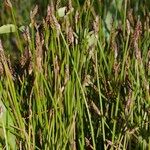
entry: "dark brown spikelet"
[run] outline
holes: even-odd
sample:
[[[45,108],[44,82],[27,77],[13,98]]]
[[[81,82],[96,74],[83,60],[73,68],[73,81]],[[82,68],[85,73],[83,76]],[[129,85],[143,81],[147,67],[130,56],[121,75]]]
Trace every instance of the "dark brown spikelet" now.
[[[133,37],[133,43],[135,51],[135,55],[138,60],[141,60],[141,53],[138,46],[138,41],[140,38],[140,36],[142,32],[142,25],[140,20],[137,21],[139,22],[137,22]]]
[[[20,65],[22,73],[23,75],[24,71],[27,71],[29,75],[32,73],[33,69],[32,59],[32,55],[29,49],[27,48],[29,47],[25,47],[24,53],[23,54],[20,59]]]
[[[56,29],[57,33],[57,35],[59,35],[61,27],[60,28],[60,24],[59,24],[57,19],[54,14],[54,9],[53,2],[52,4],[48,6],[47,11],[46,21],[47,25],[49,25],[52,29]]]
[[[29,57],[29,52],[27,47],[26,47],[23,54],[20,59],[20,63],[21,67],[24,67]]]
[[[129,89],[129,92],[126,99],[125,111],[126,115],[128,115],[130,111],[132,102],[132,91],[133,90]]]
[[[23,32],[23,37],[26,43],[29,45],[31,41],[30,30],[29,32],[29,27],[25,27],[24,31]]]
[[[4,62],[5,61],[5,57],[3,48],[1,40],[0,41],[0,75],[3,75],[4,71],[3,61]]]
[[[72,2],[72,0],[68,0],[68,6],[67,4],[66,14],[68,14],[73,11]]]
[[[44,41],[43,37],[40,37],[40,34],[38,30],[36,33],[36,66],[37,70],[41,72],[42,70],[42,66],[43,52],[43,47]]]
[[[55,80],[59,79],[58,78],[58,74],[59,75],[60,68],[58,60],[58,56],[56,55],[54,62],[54,66]]]
[[[51,1],[51,5],[48,5],[47,10],[46,23],[51,26],[52,22],[52,15],[54,15],[54,7],[52,2]]]
[[[49,25],[51,21],[51,9],[49,5],[47,8],[46,23]]]
[[[13,71],[10,60],[9,58],[8,60],[5,56],[3,47],[2,42],[0,39],[0,76],[4,74],[4,72],[9,72],[10,75],[13,75]]]
[[[74,37],[73,30],[71,26],[70,26],[66,28],[68,29],[67,30],[66,33],[67,31],[67,36],[68,44],[71,45],[74,43]]]
[[[140,20],[138,20],[136,26],[134,34],[134,41],[137,42],[142,32],[142,25]]]
[[[30,46],[29,46],[31,43],[31,37],[29,29],[29,27],[25,27],[24,31],[23,32],[23,37],[25,41],[26,45],[26,46],[22,55],[20,59],[20,64],[21,68],[23,71],[23,73],[26,69],[30,75],[31,74],[33,70],[33,69],[32,54],[30,50]]]

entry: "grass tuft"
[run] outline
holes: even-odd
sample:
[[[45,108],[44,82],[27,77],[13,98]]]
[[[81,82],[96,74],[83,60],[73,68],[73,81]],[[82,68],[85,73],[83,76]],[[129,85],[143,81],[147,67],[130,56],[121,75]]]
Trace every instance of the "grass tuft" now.
[[[100,1],[96,0],[64,1],[44,1],[40,0],[36,2],[33,0],[27,5],[25,0],[19,1],[17,0],[13,2],[7,1],[0,5],[0,18],[2,22],[0,29],[0,107],[0,149],[47,149],[69,149],[74,150],[81,149],[132,149],[150,149],[149,121],[150,115],[150,91],[149,87],[150,77],[150,46],[149,1],[124,0]]]

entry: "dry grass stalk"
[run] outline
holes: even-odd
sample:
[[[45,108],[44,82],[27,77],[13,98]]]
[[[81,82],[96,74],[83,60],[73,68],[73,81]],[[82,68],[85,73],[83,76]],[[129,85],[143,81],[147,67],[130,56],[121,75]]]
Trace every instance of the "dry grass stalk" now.
[[[49,7],[48,5],[47,11],[46,22],[49,26],[50,24],[50,26],[52,29],[56,29],[57,33],[57,36],[59,36],[61,27],[60,28],[60,24],[59,24],[57,19],[56,18],[54,14],[54,9],[53,2]]]
[[[26,63],[29,58],[29,51],[27,47],[26,46],[23,54],[20,59],[20,63],[21,67],[24,67]]]
[[[54,8],[54,4],[52,0],[50,3],[51,15],[54,15],[55,9]]]
[[[130,23],[128,19],[126,20],[127,32],[129,36],[131,32],[131,30]]]
[[[144,23],[144,30],[147,31],[147,29],[149,33],[150,31],[150,12],[146,17],[146,21]]]
[[[89,150],[93,150],[94,149],[92,145],[91,144],[90,140],[89,139],[85,137],[85,141],[87,149]]]
[[[94,22],[93,23],[93,27],[95,35],[98,36],[99,28],[100,23],[99,22],[99,18],[100,17],[96,16]]]
[[[114,63],[117,63],[118,51],[118,46],[116,40],[116,38],[118,34],[119,33],[114,30],[112,30],[111,37],[111,49],[113,50],[114,54],[114,59],[115,59]]]
[[[53,24],[55,28],[57,31],[57,36],[59,36],[61,27],[60,28],[60,23],[59,25],[58,21],[54,15],[52,15]]]
[[[133,43],[134,41],[133,45],[134,43],[135,55],[138,61],[139,60],[141,63],[141,51],[139,50],[138,41],[142,32],[142,25],[140,21],[138,20],[137,24],[136,25],[135,31],[133,37]]]
[[[138,42],[138,38],[139,39],[142,32],[142,25],[140,20],[137,21],[139,22],[137,22],[134,34],[134,42]]]
[[[91,76],[90,75],[86,75],[84,79],[83,84],[84,87],[88,86],[93,85],[93,84],[91,80]]]
[[[7,58],[7,63],[9,70],[12,76],[13,74],[14,76],[14,71],[12,67],[11,61],[9,55]]]
[[[38,11],[38,6],[36,5],[32,11],[30,13],[30,17],[32,25],[36,25],[35,19],[34,19]]]
[[[29,51],[28,47],[25,47],[24,53],[22,55],[20,59],[20,62],[21,68],[24,70],[22,71],[27,70],[29,75],[32,73],[33,69],[32,55],[30,49]]]
[[[40,34],[38,30],[36,33],[36,55],[35,53],[36,59],[35,57],[36,61],[36,66],[37,70],[41,72],[42,71],[42,67],[43,53],[43,47],[42,49],[44,42],[42,38],[41,36],[40,38]]]
[[[26,65],[27,68],[25,69],[27,69],[29,74],[31,74],[33,70],[33,69],[32,54],[30,50],[30,46],[28,45],[31,45],[31,37],[29,29],[29,27],[26,27],[23,33],[23,37],[27,46],[25,48],[24,52],[21,57],[20,61],[20,65],[21,65],[23,69]]]
[[[67,64],[65,67],[65,73],[64,86],[66,85],[69,80],[70,73],[69,72],[69,66]]]
[[[77,25],[80,19],[80,15],[78,9],[75,14],[75,24]]]
[[[90,104],[90,106],[92,110],[96,115],[100,116],[101,114],[100,110],[99,109],[93,101],[91,101]]]
[[[120,69],[120,63],[119,63],[116,61],[115,60],[113,67],[115,79],[118,79],[118,77]]]
[[[52,11],[50,6],[48,4],[47,10],[46,23],[49,24],[51,23],[51,15]]]
[[[30,34],[29,27],[26,27],[23,33],[23,37],[26,43],[29,44],[31,42],[31,38]]]

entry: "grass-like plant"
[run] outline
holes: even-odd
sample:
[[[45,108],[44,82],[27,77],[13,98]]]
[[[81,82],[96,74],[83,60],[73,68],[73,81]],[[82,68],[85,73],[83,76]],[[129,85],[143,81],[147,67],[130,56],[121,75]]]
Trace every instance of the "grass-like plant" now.
[[[148,1],[124,0],[102,1],[96,0],[70,1],[38,1],[38,5],[32,1],[26,6],[21,4],[25,4],[25,0],[19,1],[12,3],[8,0],[4,2],[8,9],[2,8],[0,18],[2,22],[0,29],[1,40],[0,46],[0,137],[1,149],[37,149],[41,150],[62,149],[66,150],[87,149],[91,149],[95,150],[100,149],[150,149],[149,121],[150,115],[150,91],[149,87],[150,77],[150,35],[149,12]]]

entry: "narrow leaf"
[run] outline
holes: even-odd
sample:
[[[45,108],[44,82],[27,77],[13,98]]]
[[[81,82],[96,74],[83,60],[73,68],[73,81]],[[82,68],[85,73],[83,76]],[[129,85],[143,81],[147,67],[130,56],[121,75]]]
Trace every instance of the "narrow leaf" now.
[[[0,34],[10,33],[15,32],[16,32],[16,26],[13,24],[6,24],[8,25],[4,25],[0,27]]]

